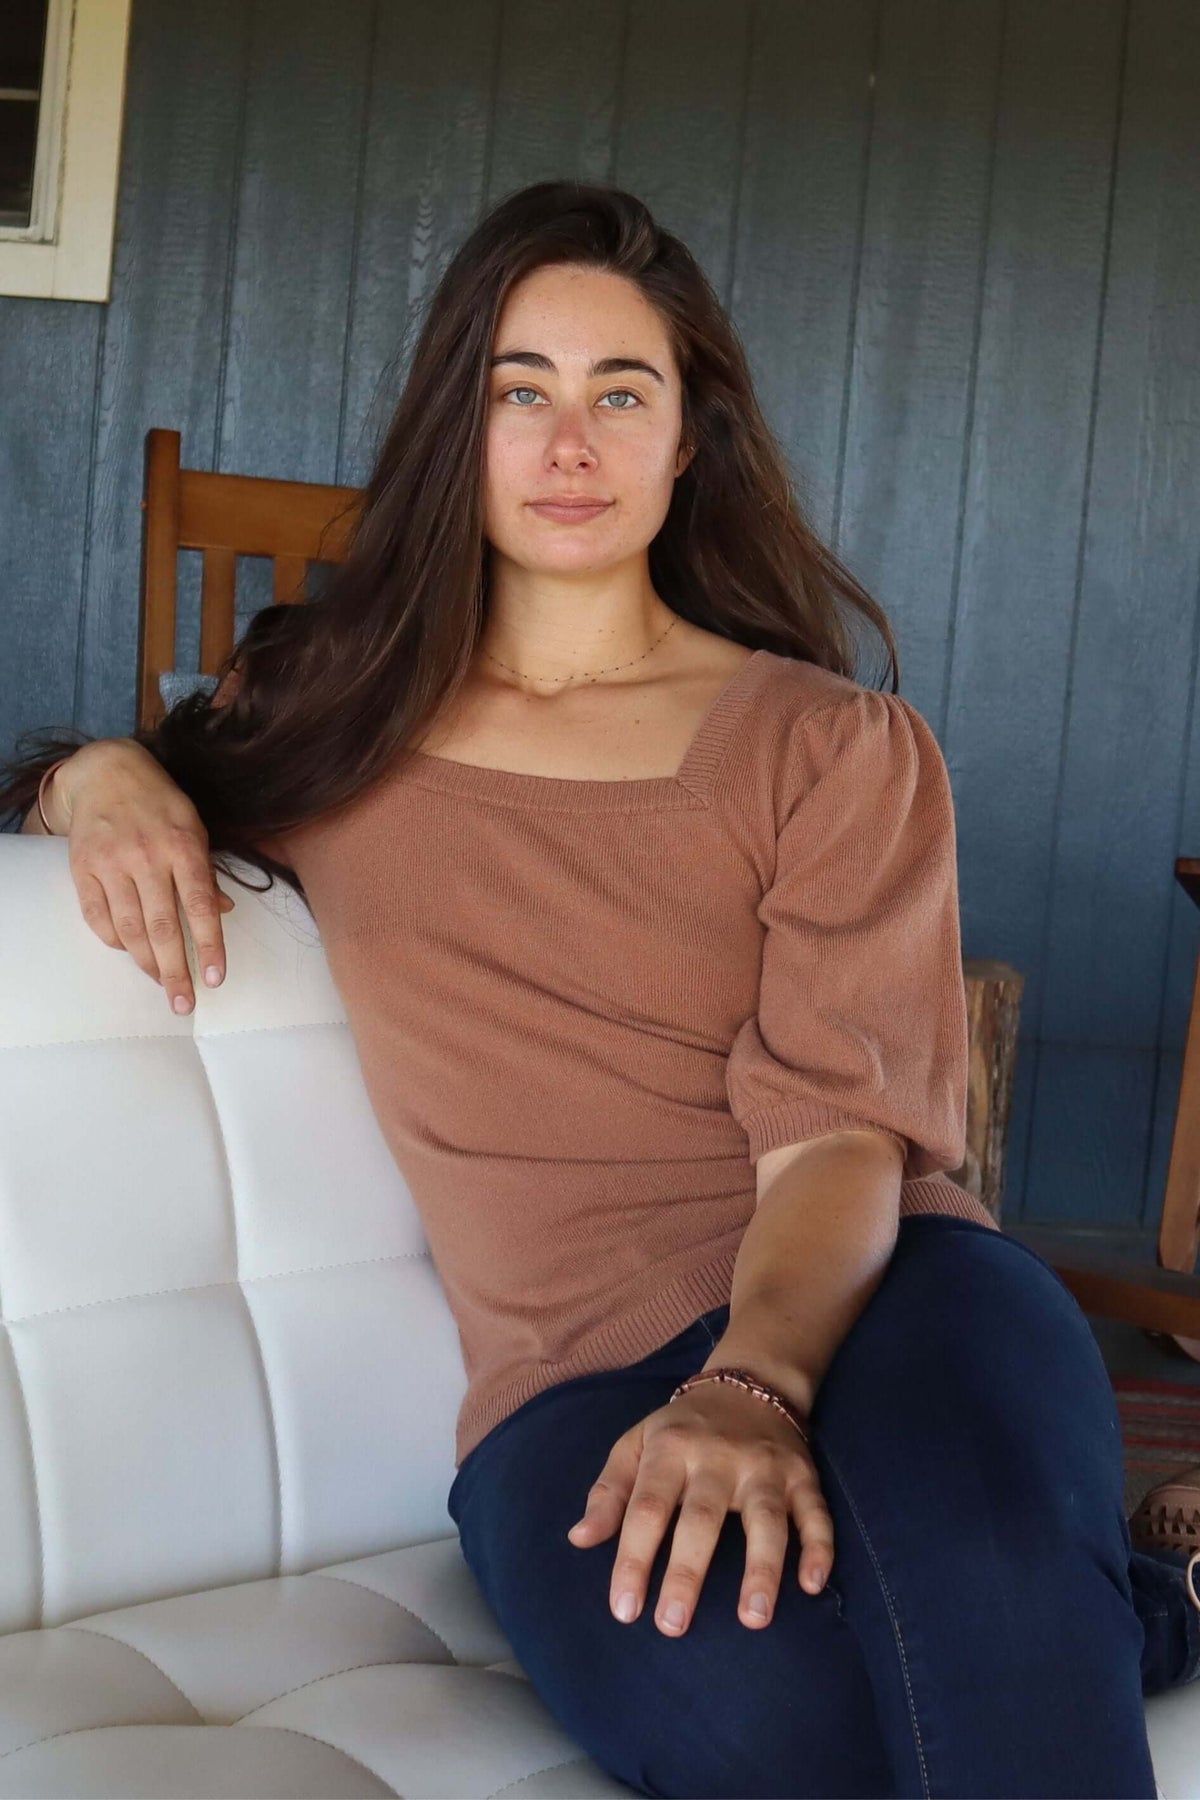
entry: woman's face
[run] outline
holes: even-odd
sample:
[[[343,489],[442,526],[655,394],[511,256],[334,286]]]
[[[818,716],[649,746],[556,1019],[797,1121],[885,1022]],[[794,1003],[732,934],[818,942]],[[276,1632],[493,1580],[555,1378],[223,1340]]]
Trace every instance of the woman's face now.
[[[522,569],[543,574],[593,573],[643,554],[666,518],[675,481],[691,457],[680,449],[682,388],[665,326],[637,287],[622,276],[581,265],[553,265],[535,270],[512,289],[502,310],[493,344],[484,469],[485,533],[495,553]],[[604,501],[603,510],[557,516],[537,504],[565,496]],[[592,361],[610,364],[593,374]]]

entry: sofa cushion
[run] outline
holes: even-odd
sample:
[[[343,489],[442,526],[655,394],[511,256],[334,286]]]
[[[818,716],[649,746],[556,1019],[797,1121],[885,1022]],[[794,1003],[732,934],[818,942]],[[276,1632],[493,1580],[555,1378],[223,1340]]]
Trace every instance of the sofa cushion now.
[[[64,1625],[0,1636],[0,1796],[167,1796],[489,1796],[516,1784],[528,1795],[623,1795],[634,1791],[602,1770],[562,1731],[525,1678],[460,1552],[456,1534],[294,1575],[237,1583],[94,1613]]]
[[[237,905],[223,920],[229,974],[215,991],[196,981],[196,1011],[180,1018],[129,955],[104,945],[83,920],[63,838],[6,837],[0,920],[0,1631],[21,1632],[168,1595],[295,1573],[449,1533],[455,1417],[466,1383],[457,1334],[411,1194],[382,1137],[365,1091],[351,1034],[308,909],[282,884],[263,896],[222,878]]]

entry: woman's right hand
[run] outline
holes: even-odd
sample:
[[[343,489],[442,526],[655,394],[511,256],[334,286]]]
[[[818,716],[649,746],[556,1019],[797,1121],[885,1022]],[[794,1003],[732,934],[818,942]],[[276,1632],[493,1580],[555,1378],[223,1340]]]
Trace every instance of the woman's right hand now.
[[[133,739],[100,739],[74,752],[47,784],[67,820],[68,857],[85,921],[108,947],[127,949],[141,969],[164,988],[168,1003],[177,1014],[192,1011],[194,998],[177,903],[182,905],[208,986],[220,985],[226,970],[220,919],[236,903],[218,887],[208,852],[208,834],[194,805],[146,748]]]

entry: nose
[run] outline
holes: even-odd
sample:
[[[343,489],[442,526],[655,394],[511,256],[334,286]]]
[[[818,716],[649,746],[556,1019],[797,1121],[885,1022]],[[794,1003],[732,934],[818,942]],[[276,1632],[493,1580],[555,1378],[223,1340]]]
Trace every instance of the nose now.
[[[551,466],[563,468],[576,469],[582,465],[596,463],[596,455],[588,441],[584,410],[579,407],[565,407],[559,412],[552,425],[548,445],[548,455]]]

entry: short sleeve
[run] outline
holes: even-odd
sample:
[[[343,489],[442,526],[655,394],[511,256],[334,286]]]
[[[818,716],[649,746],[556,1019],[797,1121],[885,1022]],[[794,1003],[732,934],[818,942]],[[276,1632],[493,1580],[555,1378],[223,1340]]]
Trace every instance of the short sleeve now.
[[[786,813],[777,831],[775,873],[756,910],[765,929],[757,1010],[736,1031],[725,1068],[729,1106],[748,1136],[751,1160],[776,1147],[848,1128],[877,1128],[893,1135],[905,1150],[903,1180],[958,1168],[965,1156],[968,1026],[961,946],[953,801],[946,765],[931,727],[911,705],[896,695],[864,688],[797,719],[788,732],[783,776]]]

